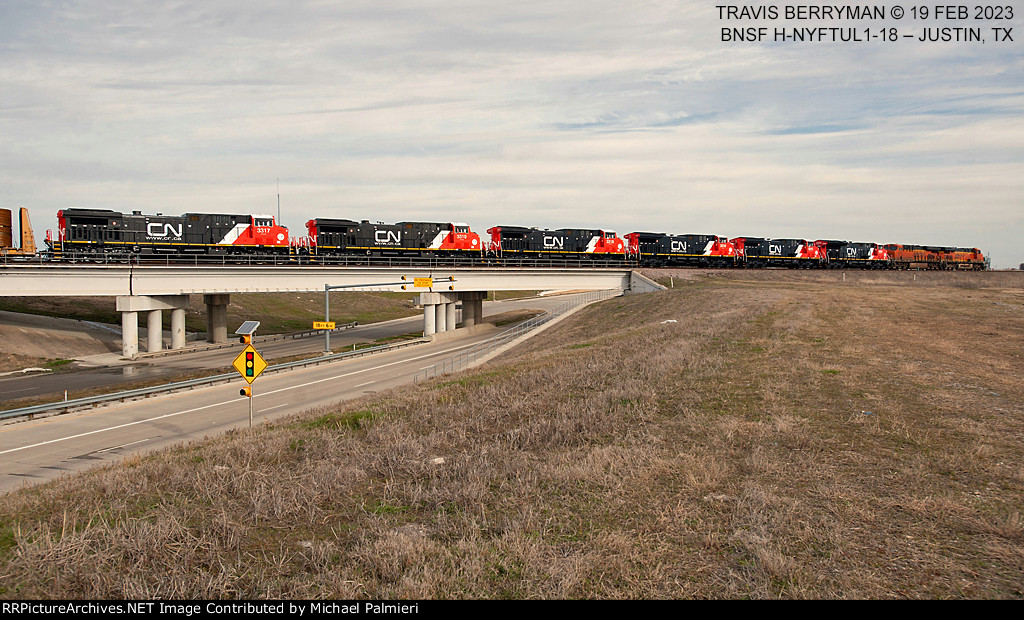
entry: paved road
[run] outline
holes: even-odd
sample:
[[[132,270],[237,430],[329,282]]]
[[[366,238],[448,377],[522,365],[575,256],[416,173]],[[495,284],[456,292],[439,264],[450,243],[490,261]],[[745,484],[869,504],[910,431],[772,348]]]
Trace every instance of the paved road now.
[[[0,378],[0,409],[6,409],[4,402],[29,397],[49,395],[55,400],[59,400],[66,389],[70,398],[80,397],[85,390],[107,387],[112,391],[120,390],[119,385],[136,381],[145,381],[195,372],[227,372],[240,347],[220,348],[155,357],[145,357],[135,362],[113,362],[108,366],[66,373],[30,375],[13,375]],[[412,317],[381,323],[365,325],[331,334],[331,349],[337,353],[356,344],[422,331],[422,314]],[[264,342],[257,335],[254,345],[268,361],[324,351],[324,336]],[[530,308],[544,310],[552,309],[565,301],[564,295],[550,297],[488,302],[484,304],[484,316],[490,316],[508,311]],[[116,360],[117,355],[111,355],[111,361]]]
[[[235,382],[133,402],[113,404],[82,412],[8,423],[0,427],[0,491],[8,491],[22,485],[37,483],[99,464],[119,461],[129,454],[148,451],[191,439],[199,439],[235,428],[247,428],[249,424],[248,399],[239,396],[238,391],[244,383],[240,378]],[[260,377],[254,385],[254,425],[270,419],[409,383],[418,372],[497,333],[491,330],[476,335],[413,346],[390,352]]]

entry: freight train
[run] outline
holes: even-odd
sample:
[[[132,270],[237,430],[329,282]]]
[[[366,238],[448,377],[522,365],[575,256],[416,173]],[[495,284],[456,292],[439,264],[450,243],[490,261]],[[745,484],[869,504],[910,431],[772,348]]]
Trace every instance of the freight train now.
[[[274,258],[274,262],[329,263],[351,258],[388,259],[455,258],[470,264],[551,264],[562,262],[643,266],[744,267],[982,270],[989,268],[988,258],[977,248],[872,243],[829,240],[784,239],[747,236],[730,238],[706,234],[673,235],[649,232],[631,232],[620,237],[613,230],[584,228],[548,229],[517,226],[495,226],[487,230],[489,238],[482,239],[465,222],[400,222],[393,224],[345,219],[317,218],[307,221],[305,235],[293,236],[270,215],[190,213],[172,216],[94,209],[67,209],[57,212],[57,234],[48,231],[41,259],[55,261],[100,260],[106,261],[145,260],[157,257],[168,263],[216,256],[224,260]]]

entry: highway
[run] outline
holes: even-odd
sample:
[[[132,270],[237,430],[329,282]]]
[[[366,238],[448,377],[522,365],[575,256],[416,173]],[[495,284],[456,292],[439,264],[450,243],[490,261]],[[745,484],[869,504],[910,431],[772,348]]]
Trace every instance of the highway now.
[[[27,375],[13,375],[0,378],[0,409],[6,409],[5,402],[23,398],[48,395],[55,401],[61,399],[66,389],[70,398],[80,397],[85,390],[107,387],[111,391],[125,389],[122,384],[179,376],[185,373],[207,372],[213,374],[230,371],[230,363],[236,353],[232,348],[206,348],[202,345],[195,350],[185,353],[164,354],[151,357],[144,355],[135,362],[116,362],[105,366],[66,373]],[[352,348],[353,344],[371,342],[415,332],[423,332],[423,315],[379,323],[363,325],[347,330],[331,333],[331,347],[334,352]],[[321,352],[324,348],[324,336],[261,342],[258,332],[253,344],[268,361]],[[484,303],[485,317],[513,310],[533,309],[548,310],[564,302],[565,296],[528,298]]]
[[[5,492],[26,484],[34,484],[101,464],[116,462],[129,455],[204,437],[219,435],[230,429],[249,427],[249,402],[238,394],[244,382],[240,377],[236,382],[137,401],[107,405],[83,412],[10,422],[0,427],[0,490]],[[418,345],[390,352],[286,372],[262,375],[253,385],[254,423],[365,395],[409,383],[419,371],[496,334],[495,329],[471,336]],[[231,357],[231,349],[221,351],[223,358]]]

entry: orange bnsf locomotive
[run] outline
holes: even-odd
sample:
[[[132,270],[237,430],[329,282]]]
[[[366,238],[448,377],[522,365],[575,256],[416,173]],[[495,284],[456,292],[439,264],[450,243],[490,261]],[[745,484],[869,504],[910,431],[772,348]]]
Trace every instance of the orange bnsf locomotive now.
[[[988,269],[988,260],[979,249],[840,241],[743,237],[728,238],[715,235],[632,232],[619,237],[611,230],[578,228],[553,230],[516,226],[495,226],[487,230],[490,236],[485,242],[464,223],[404,222],[390,224],[342,219],[318,218],[306,222],[306,235],[290,238],[288,229],[277,224],[273,216],[189,213],[179,216],[128,214],[98,209],[66,209],[58,212],[58,234],[47,231],[45,260],[122,260],[158,256],[168,261],[187,256],[246,257],[269,256],[286,258],[285,262],[328,262],[337,258],[435,258],[456,259],[467,264],[510,264],[509,259],[534,262],[557,259],[566,264],[720,267],[853,268],[973,270]]]
[[[912,245],[889,244],[884,247],[891,258],[892,268],[897,269],[928,269],[951,270],[982,270],[987,269],[989,263],[979,248],[962,248]]]

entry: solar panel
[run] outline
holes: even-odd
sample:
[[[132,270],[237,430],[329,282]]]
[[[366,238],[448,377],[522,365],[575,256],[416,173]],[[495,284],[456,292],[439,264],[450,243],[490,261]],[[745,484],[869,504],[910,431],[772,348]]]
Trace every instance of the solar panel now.
[[[246,321],[241,324],[241,326],[236,330],[235,334],[240,335],[252,335],[260,325],[260,321]]]

